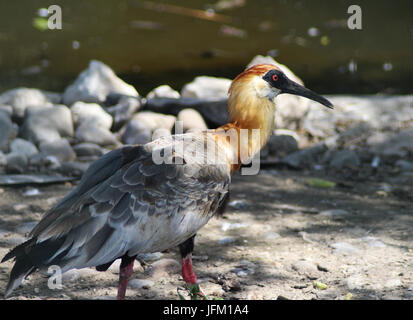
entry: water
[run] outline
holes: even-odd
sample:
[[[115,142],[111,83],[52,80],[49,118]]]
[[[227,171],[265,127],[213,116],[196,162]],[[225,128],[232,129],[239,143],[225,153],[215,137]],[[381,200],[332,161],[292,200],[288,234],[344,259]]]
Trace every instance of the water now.
[[[61,92],[87,66],[90,59],[98,59],[109,65],[125,80],[136,86],[139,92],[146,93],[155,86],[166,83],[177,89],[197,75],[202,74],[234,78],[256,54],[271,54],[278,61],[289,66],[310,87],[322,93],[410,93],[413,74],[413,1],[391,1],[365,0],[360,3],[362,10],[362,30],[349,30],[347,26],[347,9],[354,1],[296,0],[211,0],[207,1],[195,0],[154,1],[120,0],[115,1],[97,0],[80,1],[54,0],[53,4],[61,5],[63,17],[63,29],[40,31],[32,22],[43,14],[40,8],[47,8],[51,1],[31,0],[10,1],[0,0],[0,91],[19,86],[37,87]],[[235,7],[219,11],[229,1],[236,3]],[[218,15],[211,16],[213,7]],[[168,5],[159,7],[161,3]]]

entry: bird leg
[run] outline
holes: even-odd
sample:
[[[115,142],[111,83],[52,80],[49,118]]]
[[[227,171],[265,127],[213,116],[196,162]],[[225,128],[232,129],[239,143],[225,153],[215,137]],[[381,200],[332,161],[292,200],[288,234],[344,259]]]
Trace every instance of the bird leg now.
[[[128,257],[126,254],[122,259],[120,267],[119,279],[119,283],[117,296],[117,300],[124,300],[126,292],[127,285],[130,278],[133,273],[133,267],[136,256],[132,257]]]
[[[202,290],[197,283],[197,277],[193,269],[192,260],[192,252],[194,248],[194,241],[195,235],[179,245],[182,261],[182,275],[183,279],[188,285],[191,290],[197,285],[197,295],[202,298],[206,297]]]

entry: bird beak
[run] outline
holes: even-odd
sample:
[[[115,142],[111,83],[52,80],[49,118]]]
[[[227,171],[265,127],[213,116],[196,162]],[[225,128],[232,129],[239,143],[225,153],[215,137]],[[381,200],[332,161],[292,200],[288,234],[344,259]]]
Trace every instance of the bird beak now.
[[[302,86],[295,82],[288,79],[288,81],[281,90],[281,93],[287,93],[296,95],[308,98],[309,99],[313,100],[329,108],[333,109],[333,106],[331,102],[325,98],[306,88]]]

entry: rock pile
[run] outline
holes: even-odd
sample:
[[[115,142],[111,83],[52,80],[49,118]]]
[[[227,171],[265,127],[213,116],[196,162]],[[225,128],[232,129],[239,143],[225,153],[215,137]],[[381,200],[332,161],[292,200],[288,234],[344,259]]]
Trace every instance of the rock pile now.
[[[226,97],[231,81],[227,79],[200,76],[183,87],[181,93],[166,85],[155,88],[145,97],[140,96],[136,89],[123,81],[106,65],[98,61],[91,61],[89,67],[61,94],[26,88],[17,88],[0,94],[0,173],[17,174],[32,172],[59,172],[65,175],[79,176],[85,171],[90,163],[108,151],[124,144],[143,144],[152,140],[156,130],[157,136],[173,134],[176,120],[182,121],[184,131],[213,128],[223,124],[227,121]],[[396,171],[411,176],[413,171],[413,96],[327,96],[334,105],[336,110],[329,110],[307,99],[289,95],[277,96],[277,107],[274,134],[260,156],[264,163],[283,165],[297,169],[340,170],[369,168],[376,170],[383,166],[389,166]],[[303,83],[291,70],[268,57],[257,56],[250,64],[265,63],[274,63],[296,82]]]

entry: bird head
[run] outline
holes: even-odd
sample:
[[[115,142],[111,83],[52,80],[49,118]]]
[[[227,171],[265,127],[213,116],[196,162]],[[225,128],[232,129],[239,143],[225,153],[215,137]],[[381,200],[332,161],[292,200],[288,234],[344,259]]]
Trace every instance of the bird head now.
[[[281,94],[287,94],[285,93],[301,96],[313,100],[329,108],[333,108],[332,103],[325,98],[297,83],[288,78],[277,66],[269,64],[262,64],[258,65],[255,65],[249,68],[235,78],[230,88],[230,98],[243,98],[247,95],[251,98],[256,98],[269,101],[274,102],[274,98]]]

